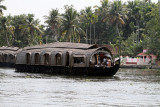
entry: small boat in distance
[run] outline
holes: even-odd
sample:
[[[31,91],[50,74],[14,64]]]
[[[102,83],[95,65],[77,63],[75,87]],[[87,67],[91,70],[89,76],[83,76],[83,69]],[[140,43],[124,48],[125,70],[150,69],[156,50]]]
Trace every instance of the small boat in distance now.
[[[26,47],[17,53],[16,60],[15,68],[17,72],[24,72],[45,73],[61,74],[66,75],[78,75],[97,76],[111,76],[115,75],[118,70],[120,65],[120,61],[118,59],[115,63],[111,52],[108,48],[104,47],[99,47],[95,44],[93,45],[78,43],[60,42],[56,42],[54,43],[46,44],[42,45],[38,45],[29,47]]]
[[[18,47],[12,47],[2,46],[4,47],[0,47],[0,67],[14,67],[15,65],[16,54],[18,53],[19,49]]]

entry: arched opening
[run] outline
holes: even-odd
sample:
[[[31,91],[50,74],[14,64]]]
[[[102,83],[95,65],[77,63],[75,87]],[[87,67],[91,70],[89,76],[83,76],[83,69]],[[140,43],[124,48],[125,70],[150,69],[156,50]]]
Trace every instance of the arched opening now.
[[[0,62],[2,62],[2,54],[0,54]]]
[[[69,52],[66,52],[66,66],[69,66]]]
[[[11,54],[9,56],[9,62],[14,63],[15,61],[15,56]]]
[[[30,64],[31,58],[31,57],[30,53],[27,53],[26,56],[26,64]]]
[[[55,57],[56,65],[62,65],[61,56],[61,54],[58,53],[58,55],[57,53]]]
[[[36,53],[35,56],[35,64],[40,64],[40,57],[39,53]]]
[[[9,55],[5,54],[3,56],[3,62],[6,62],[7,60],[7,56]]]
[[[95,53],[91,56],[90,61],[90,67],[111,67],[112,63],[112,58],[110,53],[109,52],[99,51]]]
[[[49,58],[49,54],[45,53],[47,54],[44,54],[44,63],[45,65],[49,65],[50,61]]]

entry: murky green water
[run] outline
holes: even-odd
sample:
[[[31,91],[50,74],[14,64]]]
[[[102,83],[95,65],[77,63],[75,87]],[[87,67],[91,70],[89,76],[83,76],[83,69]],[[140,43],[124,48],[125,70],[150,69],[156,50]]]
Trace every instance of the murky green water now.
[[[44,74],[40,74],[18,73],[14,72],[14,69],[0,69],[0,107],[118,107],[116,106],[123,107],[127,106],[144,107],[156,107],[160,106],[160,71],[154,70],[127,69],[122,69],[113,77],[76,77],[56,76],[52,75],[52,76]]]

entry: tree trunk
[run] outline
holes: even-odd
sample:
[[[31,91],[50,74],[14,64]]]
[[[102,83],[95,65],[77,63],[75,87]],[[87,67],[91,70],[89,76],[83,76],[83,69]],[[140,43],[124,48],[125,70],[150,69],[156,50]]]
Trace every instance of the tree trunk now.
[[[88,34],[87,27],[86,30],[86,42],[88,45],[88,37],[87,32]]]
[[[8,38],[7,33],[5,34],[6,36],[6,41],[8,46],[10,46],[10,44]]]
[[[92,41],[91,40],[91,21],[90,24],[90,45]]]
[[[95,34],[95,22],[94,24],[94,42],[96,45],[96,40],[95,37],[96,39]]]
[[[160,0],[158,1],[159,5],[159,18],[160,16]]]
[[[58,41],[59,41],[59,37],[60,39],[59,34],[59,25],[57,31],[58,32],[57,37],[58,35],[57,40]]]
[[[138,45],[140,39],[139,38],[139,21],[137,19],[136,24],[136,44]]]
[[[121,52],[121,42],[120,38],[119,39],[119,58],[120,60]],[[119,31],[118,24],[116,24],[116,29],[119,37],[120,37],[120,33]]]
[[[12,41],[11,42],[13,46],[14,44],[16,39],[14,33],[12,36]]]

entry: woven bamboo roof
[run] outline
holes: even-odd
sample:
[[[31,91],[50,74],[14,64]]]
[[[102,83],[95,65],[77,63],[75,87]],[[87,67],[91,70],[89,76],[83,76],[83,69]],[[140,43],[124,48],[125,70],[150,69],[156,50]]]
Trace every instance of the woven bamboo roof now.
[[[9,51],[18,51],[20,49],[17,47],[12,47],[2,46],[4,47],[0,47],[0,51],[8,50]]]
[[[24,49],[29,50],[36,49],[51,48],[61,48],[76,49],[91,49],[99,47],[98,46],[94,44],[94,45],[85,44],[81,43],[77,43],[63,42],[54,42],[56,43],[51,43],[42,45],[38,45],[24,48]]]
[[[17,47],[12,47],[2,46],[4,47],[0,47],[0,54],[14,54],[12,55],[18,54],[16,53],[20,51],[21,50]]]
[[[97,50],[98,48],[86,50],[81,49],[77,49],[63,48],[64,49],[60,48],[44,48],[40,49],[34,49],[28,50],[24,50],[22,51],[26,53],[31,52],[37,53],[42,52],[46,53],[55,52],[63,52],[61,53],[65,52],[70,51],[74,53],[75,54],[90,54]]]

